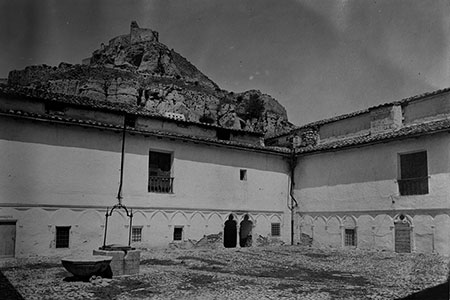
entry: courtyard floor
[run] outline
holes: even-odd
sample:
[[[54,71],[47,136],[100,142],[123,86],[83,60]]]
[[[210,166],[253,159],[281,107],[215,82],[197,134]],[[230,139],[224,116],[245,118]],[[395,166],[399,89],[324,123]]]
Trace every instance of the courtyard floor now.
[[[318,249],[300,246],[267,246],[259,247],[225,249],[221,247],[217,249],[205,248],[154,250],[143,250],[141,255],[140,275],[109,279],[98,279],[87,282],[69,280],[71,276],[56,259],[34,259],[7,261],[0,264],[0,299],[121,299],[125,300],[136,299],[318,299],[448,299],[448,283],[447,279],[449,258],[430,254],[399,254],[375,251]],[[431,287],[428,296],[403,298]]]

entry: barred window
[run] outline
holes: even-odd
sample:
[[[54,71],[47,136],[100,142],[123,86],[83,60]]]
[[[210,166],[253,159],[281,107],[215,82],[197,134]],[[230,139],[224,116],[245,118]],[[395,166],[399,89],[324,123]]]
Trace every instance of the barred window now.
[[[281,234],[281,232],[280,223],[271,223],[271,236],[280,236]]]
[[[356,246],[356,230],[354,229],[345,229],[345,246]]]
[[[173,239],[175,241],[181,241],[183,238],[183,227],[176,227],[174,228]]]
[[[55,242],[56,248],[69,248],[70,228],[72,227],[68,226],[56,226],[56,240]]]
[[[132,227],[132,242],[141,242],[142,240],[142,227]]]

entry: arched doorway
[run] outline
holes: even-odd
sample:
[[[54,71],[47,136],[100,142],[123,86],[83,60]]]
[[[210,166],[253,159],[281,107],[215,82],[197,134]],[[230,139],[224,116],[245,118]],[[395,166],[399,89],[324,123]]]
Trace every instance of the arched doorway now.
[[[223,239],[224,247],[229,248],[231,248],[236,247],[237,243],[237,224],[235,220],[234,219],[233,215],[230,214],[227,221],[225,222],[224,231],[224,237]]]
[[[252,234],[253,222],[249,220],[249,216],[245,215],[243,220],[240,224],[239,236],[240,240],[240,246],[243,247],[250,247],[252,244]]]
[[[411,253],[411,225],[407,219],[402,213],[397,219],[396,217],[394,221],[395,229],[395,252],[400,253]]]

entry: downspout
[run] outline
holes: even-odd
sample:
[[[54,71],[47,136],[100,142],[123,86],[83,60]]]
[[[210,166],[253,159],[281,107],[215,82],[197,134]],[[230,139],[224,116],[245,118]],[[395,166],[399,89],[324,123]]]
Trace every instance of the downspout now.
[[[124,163],[125,147],[126,127],[126,115],[124,115],[124,119],[122,135],[121,157],[120,175],[119,188],[117,196],[119,206],[120,205],[122,205],[122,196],[123,176]]]
[[[294,245],[294,234],[295,226],[294,222],[295,214],[295,208],[298,207],[298,203],[294,196],[294,192],[295,182],[294,178],[295,174],[295,170],[297,162],[297,159],[295,153],[295,149],[294,145],[292,145],[291,154],[289,159],[290,175],[290,203],[288,203],[288,208],[290,209],[291,213],[291,245]]]

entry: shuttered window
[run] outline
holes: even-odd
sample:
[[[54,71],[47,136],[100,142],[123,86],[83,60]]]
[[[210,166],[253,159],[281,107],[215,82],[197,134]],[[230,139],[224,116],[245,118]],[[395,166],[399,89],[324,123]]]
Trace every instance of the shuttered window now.
[[[405,154],[399,154],[400,164],[400,179],[398,180],[399,188],[400,195],[417,195],[428,194],[429,190],[428,185],[428,177],[427,156],[427,152],[425,151],[418,152]]]

